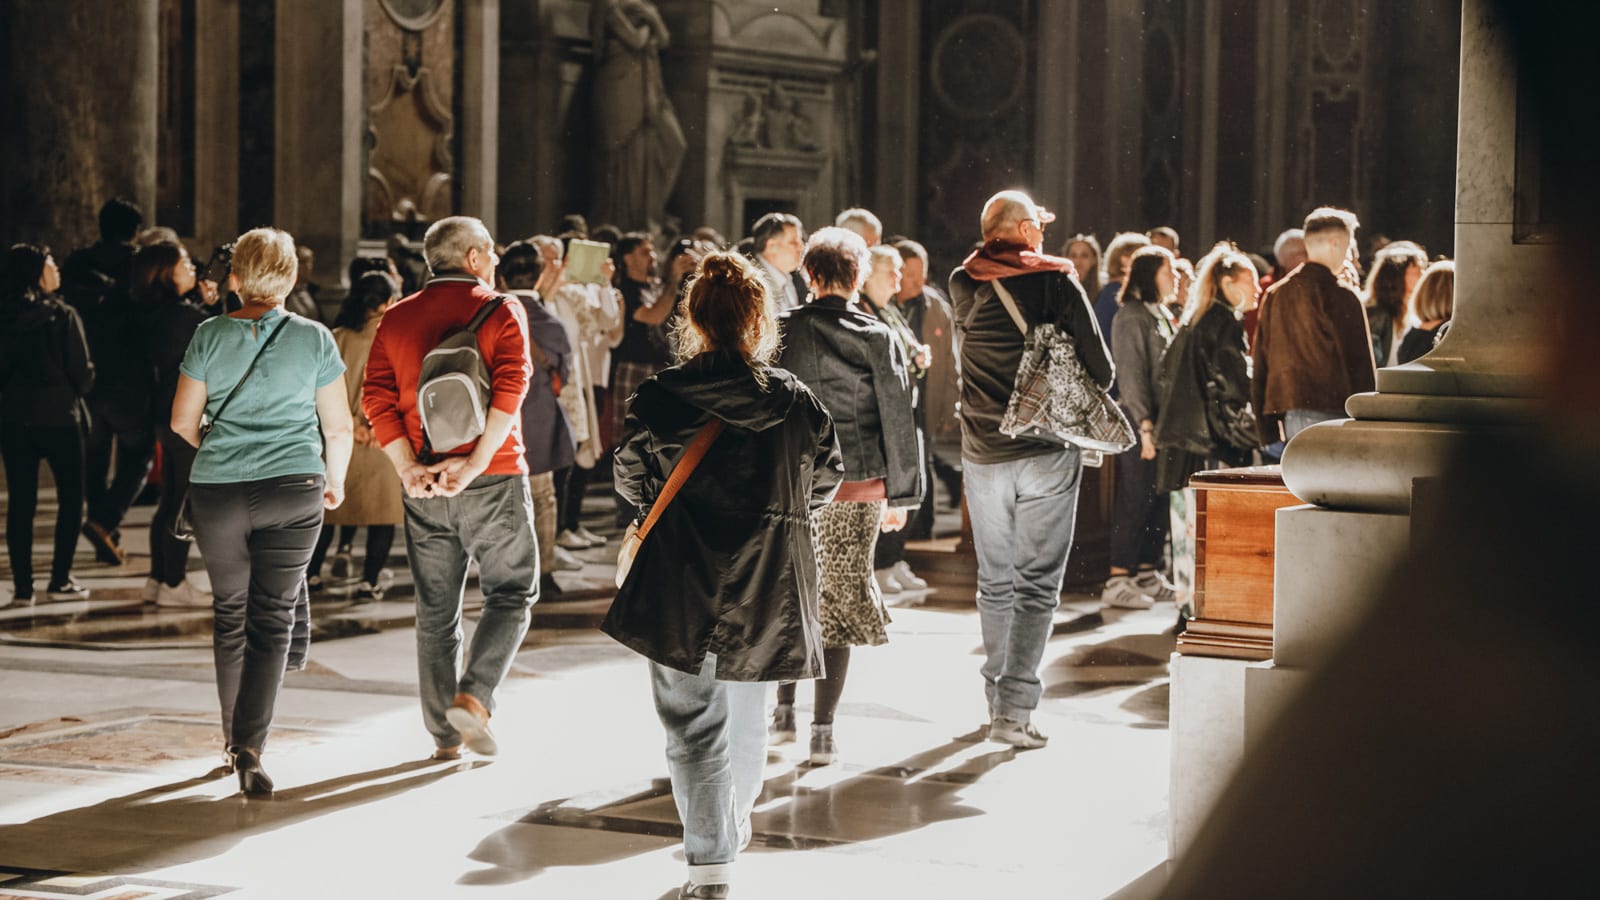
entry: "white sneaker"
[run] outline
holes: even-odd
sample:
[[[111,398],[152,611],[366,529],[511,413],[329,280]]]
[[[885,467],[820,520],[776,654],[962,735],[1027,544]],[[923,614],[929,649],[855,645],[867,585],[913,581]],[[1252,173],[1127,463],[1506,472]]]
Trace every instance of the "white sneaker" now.
[[[555,560],[554,569],[558,571],[578,571],[584,567],[583,561],[561,546],[559,540],[554,553]]]
[[[197,588],[193,583],[186,579],[175,587],[159,584],[155,603],[159,607],[192,608],[210,608],[213,604],[212,595]]]
[[[1131,577],[1126,575],[1114,575],[1107,580],[1101,596],[1102,604],[1108,607],[1131,609],[1150,609],[1155,601],[1140,590]]]
[[[162,584],[152,577],[146,579],[140,595],[141,601],[145,604],[152,604],[156,603],[158,592]]]
[[[881,592],[887,595],[900,593],[905,589],[895,577],[893,569],[881,569],[875,571],[874,575]]]
[[[587,549],[594,545],[591,541],[570,530],[563,530],[556,538],[557,547],[569,550],[578,550]]]
[[[1035,749],[1045,746],[1049,738],[1043,735],[1028,721],[1002,716],[993,716],[988,735],[990,741],[1009,744],[1020,749]]]
[[[1158,572],[1154,570],[1144,570],[1137,573],[1133,579],[1134,584],[1141,592],[1150,597],[1156,602],[1174,602],[1176,598],[1175,590],[1168,581]]]
[[[608,542],[607,538],[591,531],[583,526],[581,526],[570,532],[579,538],[589,542],[592,547],[602,546]]]
[[[928,588],[928,582],[915,574],[905,560],[901,560],[892,567],[891,571],[896,581],[904,590],[924,590]]]

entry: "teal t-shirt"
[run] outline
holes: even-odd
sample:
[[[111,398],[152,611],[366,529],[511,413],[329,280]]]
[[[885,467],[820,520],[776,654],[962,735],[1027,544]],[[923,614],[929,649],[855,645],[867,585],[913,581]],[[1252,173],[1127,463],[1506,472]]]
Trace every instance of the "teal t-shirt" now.
[[[205,383],[207,391],[206,418],[213,423],[197,454],[191,474],[192,483],[209,484],[242,483],[290,475],[323,474],[322,444],[314,392],[341,377],[345,368],[330,331],[319,323],[282,311],[280,307],[253,321],[220,316],[204,321],[193,336],[180,367],[180,373]],[[267,350],[242,386],[238,383],[273,329],[286,329]],[[222,420],[214,417],[234,387],[239,387]]]

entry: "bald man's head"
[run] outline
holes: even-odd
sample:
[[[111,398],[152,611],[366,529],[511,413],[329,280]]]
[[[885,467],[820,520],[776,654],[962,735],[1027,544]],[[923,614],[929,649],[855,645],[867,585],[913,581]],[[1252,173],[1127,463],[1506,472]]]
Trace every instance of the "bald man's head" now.
[[[986,241],[1002,238],[1013,239],[1036,246],[1041,243],[1043,225],[1053,221],[1055,216],[1038,204],[1027,194],[1018,190],[1006,190],[993,195],[985,204],[981,218],[982,237]],[[1018,233],[1024,223],[1032,223],[1034,229],[1029,236]]]

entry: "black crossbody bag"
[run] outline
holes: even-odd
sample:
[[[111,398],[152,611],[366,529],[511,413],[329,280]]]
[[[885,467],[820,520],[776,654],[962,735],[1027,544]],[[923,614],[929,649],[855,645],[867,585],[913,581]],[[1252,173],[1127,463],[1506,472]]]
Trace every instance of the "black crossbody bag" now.
[[[252,373],[257,363],[271,345],[287,323],[287,315],[275,328],[252,359],[244,374],[225,398],[216,415],[208,420],[203,418],[200,430],[200,443],[203,444],[205,438],[220,419],[233,398]],[[172,536],[180,540],[191,541],[195,538],[191,512],[190,493],[187,486],[170,529]]]

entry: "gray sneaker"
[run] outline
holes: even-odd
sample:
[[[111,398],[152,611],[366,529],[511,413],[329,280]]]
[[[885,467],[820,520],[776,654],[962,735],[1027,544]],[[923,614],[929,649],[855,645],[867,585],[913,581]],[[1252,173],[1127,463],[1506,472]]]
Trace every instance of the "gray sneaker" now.
[[[1138,590],[1156,602],[1175,602],[1176,594],[1171,584],[1158,572],[1154,570],[1143,570],[1133,577],[1133,583]]]
[[[1116,575],[1110,577],[1105,584],[1101,598],[1103,605],[1109,607],[1131,609],[1150,609],[1155,601],[1140,589],[1131,577],[1124,575]]]
[[[779,703],[774,710],[772,723],[769,728],[769,746],[778,746],[795,743],[797,737],[797,728],[794,708],[792,704],[785,704]]]
[[[813,724],[810,745],[810,763],[814,765],[828,765],[834,762],[837,756],[837,750],[833,737],[833,725]]]
[[[989,727],[989,740],[1009,744],[1020,749],[1034,749],[1044,747],[1049,739],[1040,733],[1030,722],[1004,716],[994,716]]]
[[[687,883],[681,888],[679,896],[680,900],[705,900],[709,898],[713,900],[722,900],[729,897],[731,888],[728,883],[717,883],[699,884]]]

